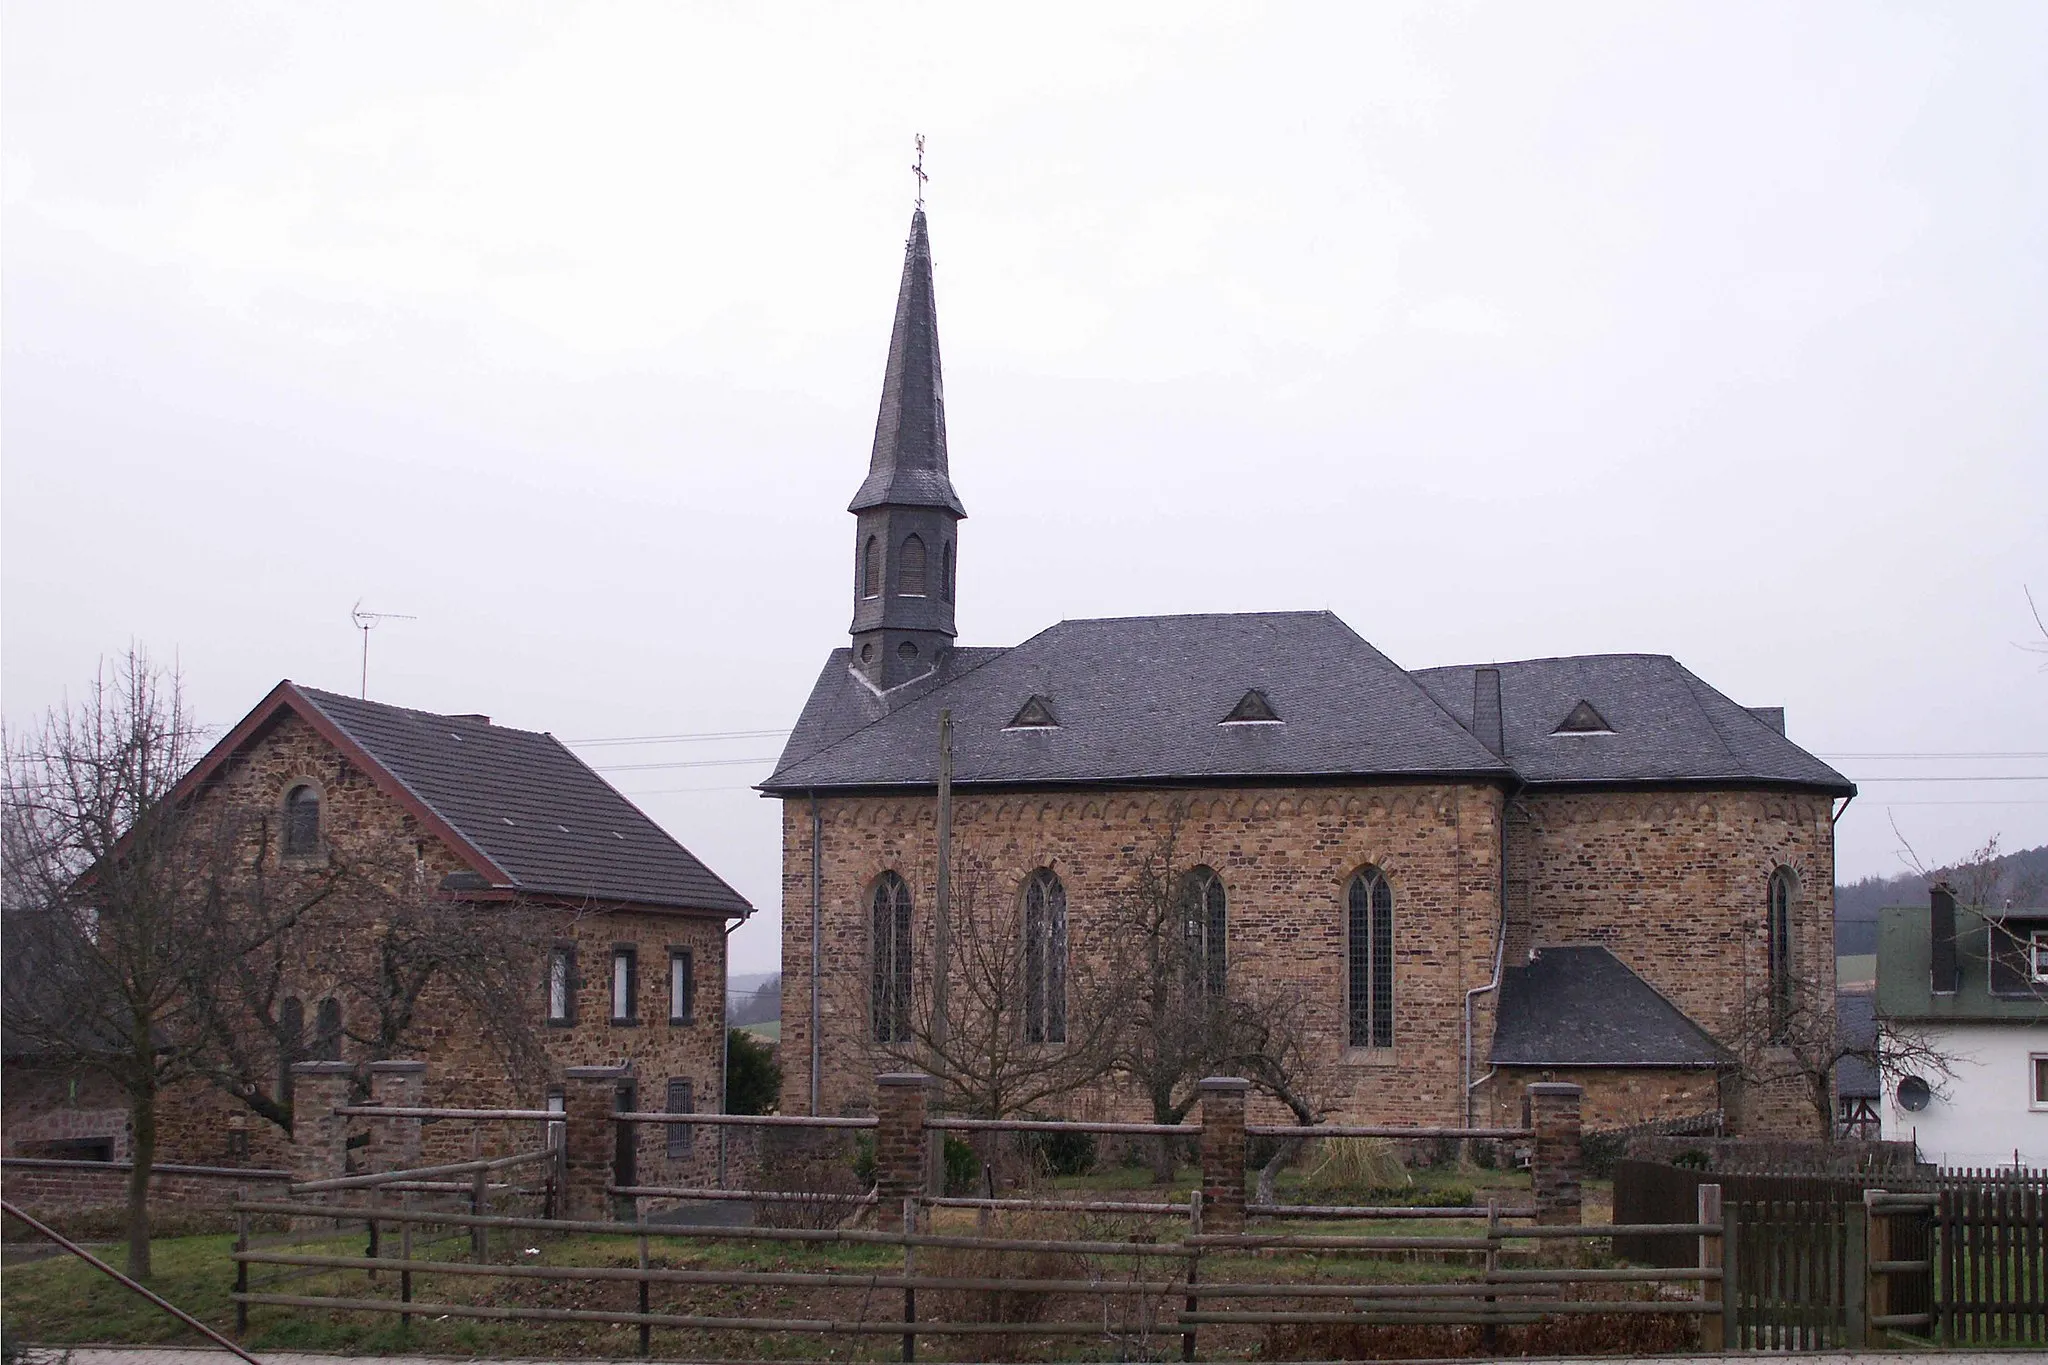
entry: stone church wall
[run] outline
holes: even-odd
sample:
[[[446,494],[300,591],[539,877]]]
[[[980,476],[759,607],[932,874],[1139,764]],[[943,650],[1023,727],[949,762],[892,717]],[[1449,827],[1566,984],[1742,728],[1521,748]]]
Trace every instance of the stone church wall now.
[[[1799,888],[1793,907],[1793,969],[1801,990],[1830,1012],[1834,998],[1833,915],[1833,834],[1829,799],[1813,795],[1724,790],[1653,793],[1528,793],[1514,800],[1510,814],[1511,954],[1525,954],[1530,946],[1600,943],[1708,1031],[1725,1038],[1736,1028],[1746,1003],[1760,998],[1768,980],[1766,916],[1769,879],[1780,865],[1792,868]],[[1745,1132],[1761,1136],[1814,1136],[1811,1106],[1796,1083],[1744,1087],[1731,1119]]]
[[[1184,809],[1175,861],[1183,867],[1206,863],[1220,874],[1228,896],[1228,970],[1236,979],[1298,990],[1307,1002],[1307,1042],[1323,1067],[1316,1086],[1347,1120],[1437,1124],[1461,1123],[1464,992],[1490,979],[1498,917],[1500,792],[1487,784],[1433,784],[963,795],[955,800],[955,886],[979,875],[1001,914],[1014,916],[1023,881],[1038,867],[1052,867],[1066,885],[1072,954],[1085,959],[1105,907],[1126,888],[1139,861]],[[873,1102],[873,1076],[889,1064],[867,1044],[868,893],[884,871],[895,870],[912,888],[919,973],[928,961],[936,847],[933,799],[928,797],[821,797],[822,1029],[819,1112],[865,1111]],[[1345,1046],[1345,891],[1352,874],[1369,864],[1385,871],[1395,895],[1395,1046],[1383,1052]],[[809,1112],[811,1077],[810,999],[811,809],[806,798],[784,802],[783,1111]],[[1075,1115],[1149,1118],[1134,1103],[1105,1089],[1077,1100]],[[1493,1003],[1483,997],[1475,1021],[1481,1070]]]

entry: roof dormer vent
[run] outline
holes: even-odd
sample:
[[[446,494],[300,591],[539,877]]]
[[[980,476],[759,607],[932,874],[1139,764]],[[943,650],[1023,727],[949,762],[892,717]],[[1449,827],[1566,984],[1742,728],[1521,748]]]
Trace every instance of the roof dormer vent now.
[[[1023,705],[1012,720],[1003,728],[1007,730],[1028,729],[1044,729],[1059,728],[1059,723],[1049,699],[1042,695],[1034,694]]]
[[[1260,689],[1249,690],[1220,724],[1233,724],[1282,723],[1267,697]]]
[[[1597,710],[1587,701],[1582,699],[1554,729],[1552,734],[1614,734],[1613,728]]]

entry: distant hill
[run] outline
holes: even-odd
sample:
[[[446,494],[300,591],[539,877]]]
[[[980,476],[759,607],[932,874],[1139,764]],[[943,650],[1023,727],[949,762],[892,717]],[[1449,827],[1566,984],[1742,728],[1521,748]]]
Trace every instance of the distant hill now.
[[[1930,879],[1909,871],[1890,877],[1870,877],[1835,887],[1835,938],[1837,956],[1875,954],[1879,910],[1885,906],[1924,904]],[[1998,878],[2009,895],[2031,902],[2040,901],[2048,884],[2048,845],[2003,855],[1996,863]],[[1951,869],[1938,869],[1934,875],[1939,876]]]

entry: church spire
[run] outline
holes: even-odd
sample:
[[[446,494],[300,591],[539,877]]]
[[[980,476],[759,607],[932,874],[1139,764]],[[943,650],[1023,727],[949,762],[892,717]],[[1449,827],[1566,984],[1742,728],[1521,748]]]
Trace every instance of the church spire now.
[[[848,507],[857,519],[853,639],[855,665],[878,687],[891,688],[934,667],[954,637],[954,580],[957,522],[967,515],[950,482],[931,257],[925,214],[921,206],[913,213],[884,378],[883,390],[868,474]]]

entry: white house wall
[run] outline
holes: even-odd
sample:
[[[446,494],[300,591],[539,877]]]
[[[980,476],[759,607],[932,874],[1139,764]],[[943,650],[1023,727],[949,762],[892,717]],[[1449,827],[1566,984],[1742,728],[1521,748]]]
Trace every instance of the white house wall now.
[[[1902,1073],[1886,1071],[1880,1108],[1883,1137],[1888,1140],[1916,1141],[1922,1159],[1946,1166],[2048,1166],[2048,1108],[2032,1107],[2031,1057],[2048,1053],[2048,1024],[1970,1024],[1930,1027],[1919,1034],[1950,1058],[1954,1077],[1944,1079],[1925,1070],[1919,1072],[1935,1092],[1926,1108],[1916,1113],[1903,1110],[1896,1099]]]

